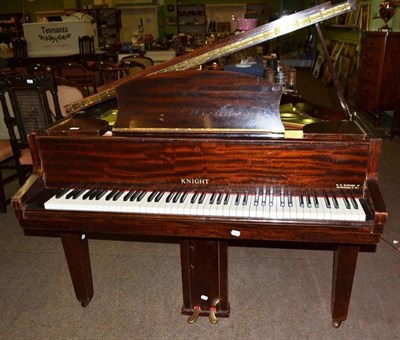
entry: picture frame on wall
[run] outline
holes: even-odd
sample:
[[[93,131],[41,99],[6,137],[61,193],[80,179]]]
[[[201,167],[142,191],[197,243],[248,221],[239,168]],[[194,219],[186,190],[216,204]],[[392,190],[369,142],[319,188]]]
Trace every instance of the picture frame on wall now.
[[[370,10],[370,4],[365,4],[361,6],[360,25],[360,29],[363,31],[368,31],[369,29]]]

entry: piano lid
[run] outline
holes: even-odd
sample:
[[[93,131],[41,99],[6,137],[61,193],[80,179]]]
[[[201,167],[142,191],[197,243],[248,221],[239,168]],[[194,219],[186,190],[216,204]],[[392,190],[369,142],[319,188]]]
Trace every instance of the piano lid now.
[[[116,89],[119,106],[117,118],[112,133],[116,135],[135,134],[160,134],[178,133],[187,134],[201,134],[258,135],[280,137],[284,135],[284,127],[281,121],[279,108],[282,91],[281,86],[256,77],[228,71],[204,71],[188,70],[190,71],[174,72],[149,76],[120,86]]]
[[[98,93],[66,106],[66,113],[74,113],[86,109],[86,108],[108,100],[116,96],[116,88],[135,79],[144,77],[149,75],[190,69],[219,58],[261,43],[306,27],[351,11],[356,8],[354,0],[349,0],[342,2],[327,2],[287,16],[284,16],[279,19],[234,36],[228,37],[211,45],[207,45],[192,52],[175,58],[171,60],[144,70],[141,72],[126,77],[106,85]]]

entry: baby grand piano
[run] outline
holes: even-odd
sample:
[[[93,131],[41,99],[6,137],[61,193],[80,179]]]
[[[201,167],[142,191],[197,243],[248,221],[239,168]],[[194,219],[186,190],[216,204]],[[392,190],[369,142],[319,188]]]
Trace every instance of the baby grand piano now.
[[[172,237],[180,239],[183,294],[182,314],[189,315],[188,322],[193,324],[199,316],[208,316],[211,323],[216,323],[219,317],[228,317],[230,312],[228,292],[228,245],[238,240],[300,243],[306,245],[330,245],[334,250],[332,301],[333,326],[338,327],[347,316],[359,247],[378,245],[387,215],[378,184],[378,169],[381,141],[368,135],[356,120],[322,121],[305,126],[294,134],[288,133],[280,120],[279,109],[283,97],[281,87],[251,76],[221,71],[181,70],[182,64],[193,66],[193,62],[179,58],[161,67],[157,66],[141,75],[122,80],[95,96],[70,106],[71,116],[29,137],[34,165],[33,174],[13,198],[13,205],[18,219],[27,236],[47,234],[61,238],[77,299],[85,308],[94,296],[88,244],[90,238],[118,237],[131,235]],[[316,12],[325,14],[308,24],[351,9],[351,3],[332,5],[328,3],[295,15],[295,19],[303,19]],[[218,55],[230,44],[223,42],[190,55],[202,60]],[[256,41],[260,34],[269,31],[268,25],[246,33],[230,42]],[[116,102],[118,106],[117,118],[111,132],[108,121],[98,118]]]

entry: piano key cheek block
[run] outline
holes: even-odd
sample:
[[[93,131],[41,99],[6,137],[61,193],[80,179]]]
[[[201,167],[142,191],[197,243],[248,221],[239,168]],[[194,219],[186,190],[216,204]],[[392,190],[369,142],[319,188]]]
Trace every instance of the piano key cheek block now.
[[[89,239],[99,237],[169,237],[180,242],[183,301],[182,312],[190,325],[205,315],[211,324],[217,324],[219,318],[230,316],[228,289],[228,246],[239,241],[272,243],[293,242],[331,248],[334,253],[331,307],[332,326],[338,327],[347,317],[358,254],[361,246],[377,246],[388,215],[377,183],[381,141],[367,134],[360,123],[347,118],[345,109],[337,120],[315,119],[315,123],[300,127],[295,138],[287,131],[294,126],[282,123],[279,110],[282,103],[297,103],[298,97],[282,92],[282,87],[252,76],[224,71],[195,71],[186,69],[203,62],[274,37],[280,34],[275,23],[270,23],[165,63],[117,81],[95,96],[75,104],[82,110],[29,137],[35,171],[11,200],[19,222],[27,235],[49,235],[61,238],[76,297],[83,307],[88,305],[94,294],[89,251]],[[345,13],[353,8],[352,1],[333,5],[326,3],[296,14],[290,20],[297,28]],[[119,113],[113,127],[103,118],[110,111]]]

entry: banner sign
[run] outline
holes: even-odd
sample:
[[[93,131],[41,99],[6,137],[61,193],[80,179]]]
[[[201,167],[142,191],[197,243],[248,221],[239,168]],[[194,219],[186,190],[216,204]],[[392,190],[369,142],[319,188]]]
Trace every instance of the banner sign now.
[[[23,24],[24,36],[27,42],[28,56],[33,57],[64,56],[76,54],[79,54],[79,48],[78,37],[86,35],[95,37],[95,49],[98,49],[98,43],[96,25],[88,21],[75,21],[65,22],[61,21],[59,22],[37,23],[27,23]]]

